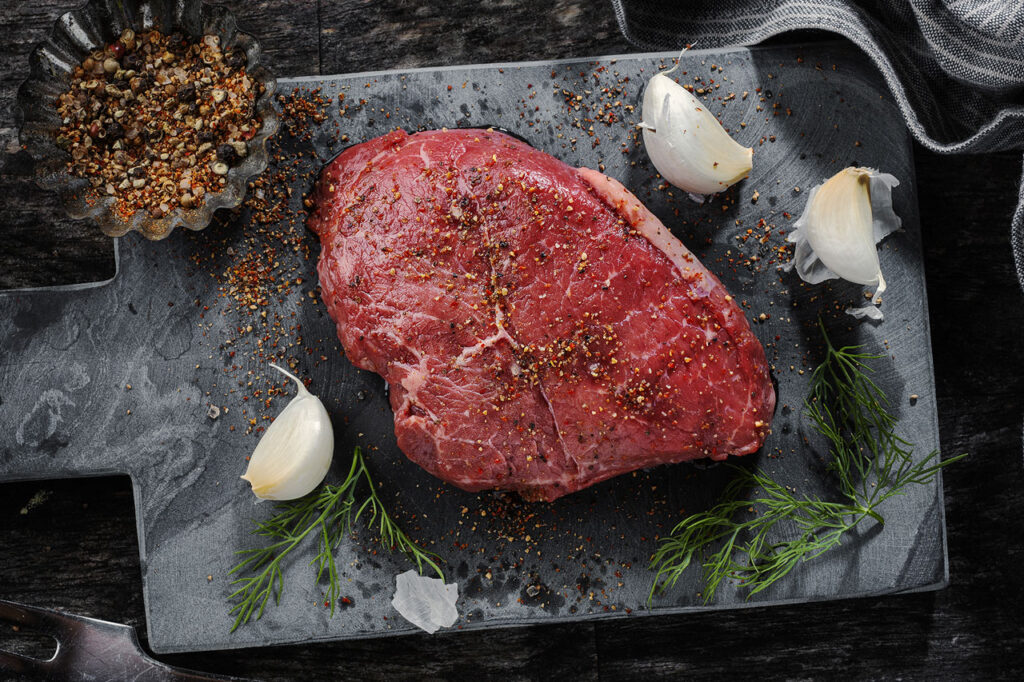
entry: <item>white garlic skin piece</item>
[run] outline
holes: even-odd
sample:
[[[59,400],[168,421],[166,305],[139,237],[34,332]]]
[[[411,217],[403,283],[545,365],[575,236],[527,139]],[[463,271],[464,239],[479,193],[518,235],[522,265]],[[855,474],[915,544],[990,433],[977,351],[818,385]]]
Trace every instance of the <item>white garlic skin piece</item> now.
[[[742,146],[734,140],[700,100],[664,73],[658,73],[650,79],[644,92],[641,123],[646,151],[658,172],[670,183],[687,192],[704,195],[720,192],[748,176],[751,170],[753,149]]]
[[[420,575],[413,570],[409,570],[396,577],[396,590],[391,604],[406,620],[430,634],[432,634],[442,627],[451,627],[459,617],[456,605],[458,594],[458,583],[445,584],[443,580]]]
[[[307,390],[298,378],[275,365],[270,365],[295,381],[299,391],[265,432],[251,456],[246,473],[241,478],[252,484],[252,491],[258,498],[270,500],[290,500],[299,498],[311,492],[323,481],[331,464],[334,448],[333,430],[329,416],[321,401]]]
[[[886,287],[875,245],[902,225],[892,206],[892,189],[900,184],[894,176],[868,168],[847,167],[810,191],[805,209],[787,240],[796,244],[793,261],[800,278],[812,285],[838,277],[854,283],[876,287],[871,305],[847,310],[851,315],[881,321],[884,315],[875,307],[881,302],[880,296]]]

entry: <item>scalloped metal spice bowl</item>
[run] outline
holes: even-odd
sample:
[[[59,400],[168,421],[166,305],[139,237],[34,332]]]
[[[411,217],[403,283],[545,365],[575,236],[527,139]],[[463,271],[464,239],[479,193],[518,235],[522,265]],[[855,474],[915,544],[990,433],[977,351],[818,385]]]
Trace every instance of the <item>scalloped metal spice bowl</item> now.
[[[233,16],[224,7],[207,5],[198,0],[169,0],[162,2],[139,0],[93,0],[81,8],[64,14],[57,21],[49,38],[36,47],[30,57],[30,75],[18,91],[16,113],[21,143],[36,161],[36,180],[41,187],[58,192],[68,215],[73,218],[90,218],[96,222],[104,234],[115,237],[134,230],[153,240],[165,239],[178,225],[193,230],[203,229],[209,224],[215,209],[236,207],[244,198],[249,180],[267,167],[266,143],[279,127],[279,115],[273,104],[275,80],[259,62],[261,54],[258,42],[250,35],[239,31]],[[57,99],[70,88],[73,72],[91,52],[116,42],[126,27],[138,32],[154,30],[167,34],[177,32],[198,43],[205,34],[218,36],[222,50],[237,49],[246,55],[246,72],[250,79],[263,85],[263,91],[255,103],[254,115],[262,122],[248,143],[248,153],[225,174],[226,184],[216,192],[210,191],[191,209],[177,207],[159,218],[142,209],[125,218],[113,210],[115,197],[96,194],[88,179],[68,172],[69,154],[58,145],[57,138],[62,122],[56,107]]]

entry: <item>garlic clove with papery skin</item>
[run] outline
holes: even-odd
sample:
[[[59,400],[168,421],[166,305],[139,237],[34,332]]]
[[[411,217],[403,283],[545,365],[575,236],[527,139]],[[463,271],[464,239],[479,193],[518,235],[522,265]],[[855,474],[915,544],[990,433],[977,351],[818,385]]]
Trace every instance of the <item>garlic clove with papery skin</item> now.
[[[847,310],[852,316],[882,320],[883,316],[876,306],[881,302],[880,295],[887,288],[879,263],[876,244],[902,225],[892,206],[892,189],[900,184],[894,176],[868,168],[848,167],[810,191],[806,207],[787,240],[796,245],[791,266],[795,266],[800,277],[811,285],[833,278],[841,278],[854,283],[876,287],[871,305]]]
[[[699,99],[666,75],[679,66],[666,72],[657,74],[648,81],[643,99],[641,128],[647,153],[658,172],[670,183],[692,194],[706,195],[722,191],[748,176],[752,167],[752,148],[743,147],[732,138],[715,117]]]
[[[293,380],[298,388],[297,394],[267,429],[252,454],[246,472],[241,478],[249,482],[253,492],[258,498],[272,500],[291,500],[304,496],[316,488],[324,479],[330,466],[334,448],[333,430],[329,416],[321,401],[309,392],[298,378],[275,364],[270,365]]]

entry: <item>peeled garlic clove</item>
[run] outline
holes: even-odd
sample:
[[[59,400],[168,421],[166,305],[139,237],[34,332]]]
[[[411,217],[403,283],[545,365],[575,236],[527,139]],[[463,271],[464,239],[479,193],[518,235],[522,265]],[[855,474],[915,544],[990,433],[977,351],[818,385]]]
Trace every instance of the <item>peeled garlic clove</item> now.
[[[275,364],[270,365],[293,380],[299,389],[297,394],[267,429],[250,458],[246,473],[241,478],[252,484],[252,491],[258,498],[273,500],[291,500],[304,496],[316,488],[325,477],[331,463],[334,447],[333,431],[329,416],[321,401],[309,392],[298,378]]]
[[[881,270],[876,246],[883,238],[900,227],[902,220],[893,212],[891,192],[900,183],[895,177],[869,168],[848,167],[810,191],[804,213],[795,223],[795,229],[786,239],[796,244],[793,262],[801,279],[811,284],[838,277],[857,284],[877,286],[871,302],[877,305],[886,286]],[[878,320],[882,319],[881,313],[873,305],[848,311],[856,317],[867,317]]]
[[[750,174],[752,166],[752,148],[745,148],[732,139],[719,122],[699,99],[666,75],[671,71],[655,75],[649,80],[644,93],[641,125],[646,150],[657,171],[670,183],[692,194],[710,194],[722,191]]]
[[[441,627],[450,627],[458,619],[458,611],[455,605],[458,597],[458,584],[446,584],[441,579],[422,576],[410,569],[396,577],[396,591],[391,604],[406,620],[432,635]]]

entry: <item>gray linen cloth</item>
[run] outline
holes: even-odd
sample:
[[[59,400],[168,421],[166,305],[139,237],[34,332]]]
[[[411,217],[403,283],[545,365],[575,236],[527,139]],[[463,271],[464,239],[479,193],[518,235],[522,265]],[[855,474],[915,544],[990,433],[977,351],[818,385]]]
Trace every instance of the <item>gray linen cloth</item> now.
[[[943,153],[977,153],[1024,148],[1024,0],[612,0],[620,27],[626,39],[643,50],[678,50],[686,43],[699,43],[701,48],[754,44],[785,31],[812,29],[831,31],[847,37],[867,54],[882,73],[915,139],[930,150]],[[1024,185],[1022,181],[1011,229],[1011,240],[1019,281],[1024,288]]]

